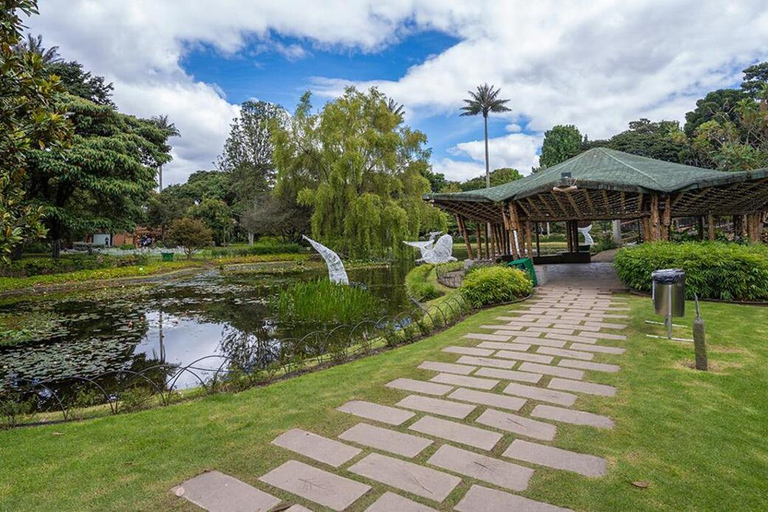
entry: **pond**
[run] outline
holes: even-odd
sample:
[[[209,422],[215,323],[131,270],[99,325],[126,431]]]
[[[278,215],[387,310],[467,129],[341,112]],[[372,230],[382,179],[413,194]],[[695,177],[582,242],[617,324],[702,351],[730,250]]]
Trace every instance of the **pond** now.
[[[26,343],[0,349],[0,387],[28,380],[59,380],[56,389],[66,393],[66,386],[80,377],[93,378],[107,390],[113,382],[104,373],[148,371],[153,381],[162,382],[174,375],[174,368],[187,366],[207,356],[216,355],[193,365],[193,369],[206,370],[233,363],[246,368],[264,368],[278,357],[283,347],[315,331],[330,331],[334,326],[281,321],[275,311],[274,299],[280,288],[298,281],[306,281],[327,277],[326,269],[319,265],[278,264],[208,270],[189,277],[142,286],[86,292],[75,292],[51,299],[38,297],[0,304],[0,315],[37,319],[40,324],[39,333]],[[366,288],[379,300],[380,310],[370,312],[370,322],[383,322],[415,309],[404,288],[404,277],[410,267],[403,265],[349,269],[350,281]],[[172,384],[177,389],[199,385],[199,372],[179,372]]]

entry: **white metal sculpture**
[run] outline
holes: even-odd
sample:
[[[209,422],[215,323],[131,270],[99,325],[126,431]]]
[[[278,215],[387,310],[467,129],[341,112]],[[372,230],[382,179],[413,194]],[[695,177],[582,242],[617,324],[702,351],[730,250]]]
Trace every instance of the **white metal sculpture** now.
[[[404,241],[405,244],[419,249],[421,253],[422,259],[425,255],[427,250],[431,250],[434,245],[435,238],[443,232],[440,231],[429,232],[429,241]]]
[[[453,242],[452,236],[448,234],[442,236],[435,242],[433,246],[422,251],[422,257],[416,261],[433,264],[450,262],[451,261],[456,261],[456,258],[452,256]]]
[[[331,282],[340,284],[349,285],[349,280],[341,258],[336,253],[325,246],[303,235],[301,236],[309,242],[312,246],[321,256],[325,261],[328,268],[329,278]]]
[[[579,232],[583,234],[585,240],[585,244],[590,246],[594,244],[594,241],[590,234],[590,230],[592,229],[592,225],[591,224],[583,228],[577,228]]]

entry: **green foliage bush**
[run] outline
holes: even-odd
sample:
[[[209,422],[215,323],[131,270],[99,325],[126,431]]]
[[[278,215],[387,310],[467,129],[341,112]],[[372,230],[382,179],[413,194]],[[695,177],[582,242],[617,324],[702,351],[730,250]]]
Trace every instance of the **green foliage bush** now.
[[[74,255],[57,259],[53,259],[49,257],[31,258],[25,258],[4,266],[0,266],[0,277],[28,277],[42,275],[49,275],[73,272],[84,270],[93,270],[111,268],[116,268],[146,264],[148,260],[147,256],[137,254],[117,257],[101,255]]]
[[[520,270],[508,267],[493,265],[495,266],[480,267],[467,273],[460,289],[462,296],[475,307],[481,307],[487,305],[509,302],[528,295],[532,292],[533,286],[528,276]]]
[[[686,273],[686,292],[688,298],[693,298],[695,292],[701,298],[729,300],[760,301],[768,300],[768,247],[761,244],[749,245],[715,242],[691,242],[678,244],[667,242],[641,244],[637,247],[621,250],[617,255],[614,263],[619,277],[625,285],[636,290],[650,292],[652,288],[651,273],[655,270],[667,268],[682,268]]]
[[[406,275],[405,282],[407,292],[410,297],[420,302],[428,301],[439,297],[441,293],[434,284],[426,280],[436,267],[430,264],[426,264],[415,267]]]
[[[276,305],[279,315],[282,319],[291,321],[324,324],[349,324],[358,322],[364,319],[377,317],[381,309],[381,302],[366,289],[351,286],[335,284],[326,279],[314,281],[297,283],[280,290],[276,300]]]
[[[211,257],[234,256],[262,255],[267,254],[293,254],[301,252],[302,249],[300,245],[295,243],[282,243],[260,242],[253,245],[228,247],[211,249]]]

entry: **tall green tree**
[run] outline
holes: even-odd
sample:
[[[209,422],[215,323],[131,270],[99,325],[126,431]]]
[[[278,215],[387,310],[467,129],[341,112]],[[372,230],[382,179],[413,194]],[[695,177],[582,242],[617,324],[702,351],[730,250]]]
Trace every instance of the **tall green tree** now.
[[[579,130],[573,125],[556,125],[552,129],[545,132],[540,158],[540,166],[545,168],[553,166],[577,155],[582,151],[583,138]]]
[[[200,220],[212,231],[214,240],[217,245],[226,245],[230,239],[235,224],[232,215],[232,211],[228,204],[220,199],[208,198],[204,198],[200,203],[192,206],[187,212],[189,217]]]
[[[500,168],[490,172],[490,184],[492,187],[504,184],[524,178],[523,177],[518,170],[511,168]],[[458,188],[462,191],[468,191],[481,189],[485,187],[485,176],[479,176],[458,184]]]
[[[174,123],[170,122],[168,115],[159,115],[157,116],[153,116],[151,119],[163,133],[167,134],[168,138],[180,136],[180,133]],[[161,192],[163,189],[163,173],[162,162],[158,167],[157,172],[158,188]],[[167,153],[171,151],[171,147],[166,141],[162,150]]]
[[[6,0],[0,13],[0,261],[8,262],[11,255],[24,240],[42,237],[45,233],[41,220],[43,209],[26,202],[24,185],[27,179],[30,155],[34,151],[56,151],[67,146],[71,135],[71,127],[64,115],[65,109],[57,100],[63,89],[57,77],[49,75],[46,70],[46,62],[40,54],[28,51],[18,51],[23,26],[21,16],[28,17],[38,13],[36,0]]]
[[[510,101],[506,99],[497,98],[501,90],[490,86],[486,83],[478,86],[476,91],[467,91],[471,98],[462,100],[467,104],[461,108],[462,112],[461,116],[473,116],[482,114],[484,119],[485,164],[486,168],[486,187],[490,187],[489,153],[488,144],[488,115],[491,113],[497,113],[510,111],[512,110],[504,105]]]
[[[417,237],[423,228],[445,228],[445,216],[422,200],[422,195],[430,190],[429,182],[424,176],[430,154],[426,146],[427,136],[403,124],[402,116],[390,110],[387,97],[374,88],[365,93],[349,87],[341,97],[325,105],[320,113],[312,114],[309,94],[303,96],[291,121],[275,131],[274,140],[275,145],[274,158],[278,171],[276,193],[281,197],[296,198],[297,203],[311,207],[311,224],[313,236],[329,246],[353,258],[366,258],[406,254],[402,241]]]

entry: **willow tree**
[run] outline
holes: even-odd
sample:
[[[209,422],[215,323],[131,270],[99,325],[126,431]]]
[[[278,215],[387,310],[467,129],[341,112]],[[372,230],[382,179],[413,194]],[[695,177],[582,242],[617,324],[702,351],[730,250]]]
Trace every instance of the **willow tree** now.
[[[311,207],[311,227],[313,237],[352,258],[390,257],[404,254],[405,247],[402,241],[416,237],[426,229],[445,228],[446,222],[444,215],[423,201],[421,196],[430,191],[430,183],[424,176],[429,170],[429,152],[426,135],[405,125],[401,114],[391,109],[387,97],[374,88],[365,93],[349,87],[341,97],[329,103],[318,113],[312,113],[309,92],[303,96],[292,119],[284,125],[273,127],[274,159],[278,173],[275,193]]]

